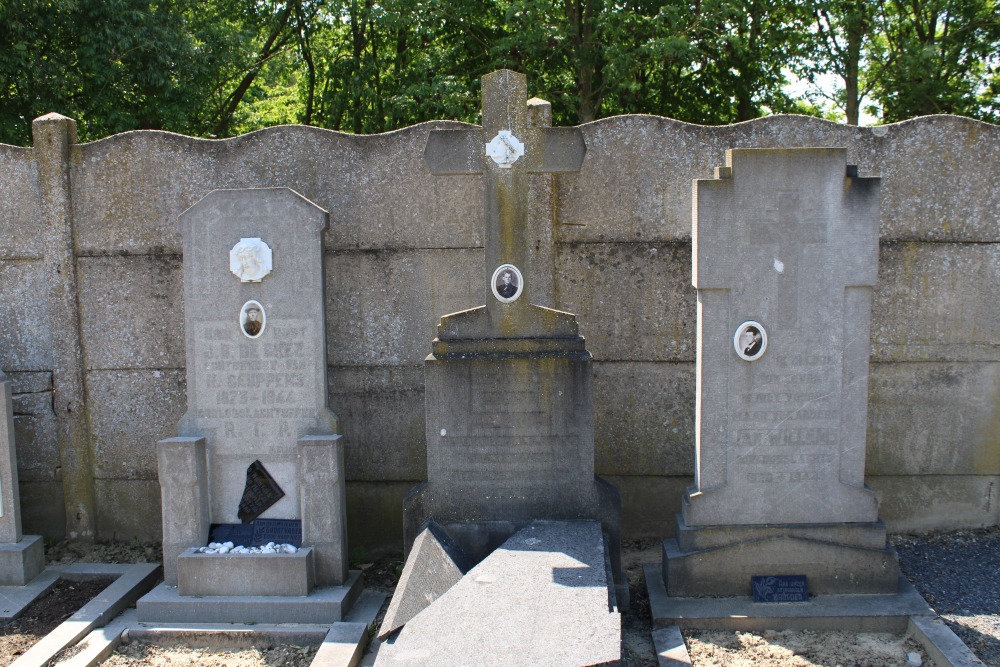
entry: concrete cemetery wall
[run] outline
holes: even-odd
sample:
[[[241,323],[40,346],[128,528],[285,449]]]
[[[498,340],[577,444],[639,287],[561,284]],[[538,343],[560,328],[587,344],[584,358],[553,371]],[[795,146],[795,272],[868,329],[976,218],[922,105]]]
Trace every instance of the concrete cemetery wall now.
[[[483,303],[485,289],[475,281],[483,260],[482,187],[478,176],[431,177],[422,152],[430,129],[462,125],[437,121],[377,136],[355,136],[303,127],[279,127],[224,141],[199,140],[161,132],[134,132],[76,145],[71,122],[54,116],[36,120],[34,148],[0,147],[0,365],[13,380],[25,532],[155,540],[160,529],[155,442],[172,435],[185,406],[181,236],[176,217],[213,188],[288,186],[331,212],[325,246],[330,403],[348,440],[348,526],[354,553],[401,545],[403,494],[425,475],[422,365],[441,315]],[[867,474],[891,531],[994,525],[1000,518],[1000,169],[1000,127],[940,115],[878,128],[854,128],[803,117],[777,116],[725,127],[693,126],[653,116],[622,116],[582,126],[589,151],[579,174],[531,177],[535,260],[553,271],[534,289],[539,303],[576,313],[594,360],[596,470],[621,488],[625,537],[670,535],[683,488],[693,473],[696,291],[691,287],[691,183],[724,164],[724,150],[742,147],[845,146],[861,176],[882,176],[881,264],[873,307]]]

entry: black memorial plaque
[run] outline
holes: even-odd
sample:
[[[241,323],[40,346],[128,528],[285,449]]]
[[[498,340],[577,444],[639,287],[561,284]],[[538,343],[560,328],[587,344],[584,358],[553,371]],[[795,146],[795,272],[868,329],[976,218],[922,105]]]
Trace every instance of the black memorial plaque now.
[[[255,460],[247,469],[245,488],[238,507],[238,516],[243,523],[251,522],[273,505],[285,495],[283,491],[267,471],[259,460]]]
[[[754,602],[803,602],[809,600],[807,577],[803,575],[775,575],[773,576],[752,576],[752,585],[754,597]]]
[[[302,528],[300,520],[284,519],[263,519],[259,518],[254,521],[253,546],[260,546],[272,542],[279,544],[291,544],[297,547],[301,547],[302,539]]]
[[[215,542],[220,543],[231,542],[236,546],[253,546],[254,527],[252,523],[247,524],[210,524],[209,543]]]

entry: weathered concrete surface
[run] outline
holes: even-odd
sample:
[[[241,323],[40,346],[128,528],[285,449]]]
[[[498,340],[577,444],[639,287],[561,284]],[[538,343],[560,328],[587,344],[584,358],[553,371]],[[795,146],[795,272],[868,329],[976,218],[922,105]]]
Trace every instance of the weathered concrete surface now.
[[[690,246],[674,243],[648,243],[577,243],[560,245],[556,270],[556,288],[559,308],[577,314],[582,334],[587,338],[587,347],[597,359],[612,361],[695,361],[695,316],[696,294],[691,288],[691,263]]]
[[[880,515],[891,532],[923,532],[994,526],[1000,523],[1000,475],[903,475],[899,476],[873,476],[866,478],[869,484],[879,497],[880,505]]]
[[[184,370],[126,369],[88,372],[88,393],[92,400],[91,423],[93,437],[95,477],[102,479],[120,479],[155,480],[157,475],[156,441],[176,432],[176,424],[183,414],[186,402]]]
[[[875,291],[872,308],[872,339],[874,346],[874,359],[878,361],[994,361],[1000,359],[1000,309],[994,305],[1000,289],[1000,244],[900,243],[882,245],[880,250],[879,285]],[[1000,229],[1000,219],[993,224]]]
[[[200,554],[195,548],[187,549],[177,557],[178,589],[181,596],[213,597],[227,596],[244,597],[308,596],[315,583],[315,562],[313,550],[307,546],[291,554]]]
[[[395,642],[383,644],[374,663],[378,666],[463,664],[489,666],[514,666],[619,665],[622,657],[620,613],[609,607],[610,573],[606,571],[604,549],[600,525],[592,522],[555,522],[539,521],[520,531],[403,627]]]
[[[468,127],[454,122],[430,122],[388,134],[361,137],[316,128],[280,127],[222,141],[202,140],[156,131],[130,132],[78,147],[79,160],[73,172],[74,197],[79,223],[79,248],[83,254],[112,254],[179,253],[181,241],[175,218],[212,189],[294,186],[297,191],[332,213],[328,244],[337,248],[464,247],[481,245],[481,187],[469,176],[449,183],[437,183],[422,167],[424,143],[431,128]],[[114,206],[109,206],[105,193],[123,193],[114,197]],[[132,192],[149,193],[141,198],[123,195]]]
[[[465,293],[481,297],[466,271],[482,257],[482,180],[477,176],[432,177],[423,165],[423,150],[431,129],[472,127],[453,122],[434,122],[370,138],[302,127],[280,127],[225,141],[198,140],[162,132],[132,132],[84,145],[68,144],[69,213],[79,274],[81,345],[86,385],[84,411],[102,428],[95,445],[82,438],[77,449],[95,454],[95,474],[133,475],[132,466],[99,462],[114,449],[128,455],[132,440],[123,436],[131,418],[113,419],[119,397],[95,371],[181,371],[183,350],[169,331],[181,317],[181,236],[176,217],[214,187],[289,186],[333,213],[326,237],[331,404],[356,450],[347,452],[347,478],[367,482],[366,506],[387,509],[398,493],[393,481],[423,479],[422,383],[406,380],[429,350],[429,334],[441,314],[432,303],[461,302]],[[692,445],[675,432],[674,412],[693,414],[693,402],[680,396],[660,401],[673,422],[664,427],[649,392],[638,398],[636,419],[617,425],[611,419],[620,408],[601,407],[619,388],[608,382],[602,390],[602,362],[691,362],[695,311],[681,255],[690,251],[691,179],[709,177],[729,147],[844,146],[863,176],[882,177],[880,281],[875,291],[872,339],[875,361],[997,361],[997,244],[1000,240],[998,174],[999,127],[965,119],[940,115],[877,128],[852,128],[805,117],[777,116],[726,127],[702,127],[651,116],[626,116],[582,125],[588,155],[578,174],[532,175],[529,180],[529,226],[532,262],[555,267],[533,280],[537,303],[575,312],[595,359],[596,448],[600,473],[618,472],[619,485],[646,460],[673,470]],[[40,145],[32,149],[0,146],[0,298],[0,365],[16,382],[20,371],[52,374],[54,347],[73,343],[73,335],[52,335],[52,324],[66,322],[47,291],[57,258],[44,250],[51,190],[39,184]],[[73,466],[59,467],[58,432],[66,411],[53,412],[51,387],[25,398],[14,385],[21,481],[27,530],[60,537],[66,530],[62,491],[85,498],[99,489],[81,484]],[[881,418],[873,402],[869,432],[875,457],[887,446],[895,462],[930,436],[920,422]],[[153,505],[124,508],[94,497],[100,537],[158,521]],[[895,386],[892,400],[932,413],[928,386]],[[136,486],[148,484],[150,442],[173,434],[169,429],[136,446]],[[986,408],[967,413],[960,433],[997,430]],[[981,384],[962,382],[951,395],[957,404],[982,405]],[[900,509],[899,520],[922,522],[915,509],[907,516],[907,486],[899,483],[886,497]],[[150,394],[153,412],[172,413],[181,395]],[[374,549],[393,543],[381,521],[369,521]],[[942,447],[915,455],[922,465],[947,466]],[[120,502],[141,502],[146,494],[119,492]],[[626,502],[623,511],[637,517],[647,508]],[[124,490],[130,481],[117,477],[106,483]],[[932,477],[952,474],[948,469],[927,467]],[[635,382],[655,390],[653,375]],[[966,503],[970,522],[981,516]],[[655,248],[656,259],[640,261]]]
[[[596,473],[603,476],[692,475],[694,468],[694,415],[692,410],[695,388],[694,364],[688,363],[618,362],[595,362],[593,366],[595,463]]]
[[[81,257],[79,263],[80,298],[82,337],[87,350],[87,369],[154,369],[183,367],[185,362],[184,333],[183,276],[180,256],[145,255],[138,257]]]
[[[873,363],[870,384],[869,436],[866,472],[875,475],[936,475],[945,471],[952,475],[994,475],[1000,473],[1000,363],[931,362],[927,363]]]
[[[47,294],[48,287],[43,262],[35,260],[18,261],[0,260],[0,279],[5,307],[0,310],[0,330],[3,334],[4,345],[0,345],[0,365],[6,372],[21,371],[52,371],[50,309]]]
[[[327,327],[330,365],[383,366],[420,365],[430,350],[430,342],[435,336],[439,319],[449,313],[482,304],[482,288],[473,278],[481,271],[483,256],[480,249],[434,249],[417,251],[387,250],[380,251],[329,253],[326,269]]]

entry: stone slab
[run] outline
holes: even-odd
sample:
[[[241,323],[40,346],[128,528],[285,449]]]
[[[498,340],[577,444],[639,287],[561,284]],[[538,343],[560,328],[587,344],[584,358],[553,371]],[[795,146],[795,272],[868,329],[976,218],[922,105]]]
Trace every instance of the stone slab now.
[[[601,526],[595,522],[559,522],[539,521],[521,531],[469,572],[445,594],[406,624],[394,641],[382,644],[376,659],[376,666],[463,664],[491,666],[621,665],[621,614],[609,607],[611,575],[606,571]]]
[[[59,572],[48,567],[24,586],[0,586],[0,622],[5,622],[18,617],[28,605],[49,591],[59,579]]]
[[[364,623],[355,623],[341,622],[333,625],[324,639],[312,661],[309,667],[354,667],[359,664],[368,638],[368,625]]]
[[[13,412],[12,383],[0,369],[0,546],[7,544],[17,544],[22,538],[22,521],[20,511],[17,453]],[[20,575],[13,570],[7,571],[14,563],[0,565],[0,584],[22,584],[23,568]]]
[[[429,520],[413,542],[389,606],[377,635],[379,639],[384,639],[398,629],[444,594],[464,576],[470,565],[461,549],[435,521]]]
[[[691,667],[691,660],[682,634],[678,625],[672,624],[667,626],[653,628],[651,633],[657,660],[657,667]]]
[[[145,623],[135,618],[128,628],[125,639],[129,641],[142,641],[164,646],[182,646],[222,650],[251,648],[265,643],[272,644],[279,643],[301,645],[313,645],[321,643],[330,630],[330,624],[310,623],[281,624],[265,623],[260,624],[240,623]]]
[[[675,534],[677,546],[684,552],[699,551],[742,543],[769,540],[788,537],[869,549],[885,549],[887,536],[885,524],[880,521],[864,524],[805,524],[775,525],[763,524],[747,526],[716,526],[694,527],[686,525],[680,516],[676,516]]]
[[[136,613],[134,609],[128,609],[104,626],[94,629],[75,646],[71,656],[57,662],[51,663],[51,667],[94,667],[103,663],[115,650],[122,641],[122,638],[129,626],[135,623]]]
[[[315,561],[312,547],[306,547],[290,554],[211,554],[199,553],[196,548],[187,549],[177,557],[178,591],[181,596],[220,597],[231,596],[235,597],[308,596],[315,583]]]
[[[791,533],[775,537],[739,542],[724,546],[695,551],[683,551],[678,547],[676,539],[663,540],[663,574],[669,594],[677,597],[750,595],[751,591],[751,577],[769,575],[806,575],[810,594],[832,594],[893,593],[898,583],[899,567],[892,549],[859,547],[795,536]]]
[[[341,620],[358,598],[362,588],[360,571],[352,570],[348,579],[343,586],[333,586],[313,589],[309,596],[219,596],[192,598],[181,596],[176,587],[162,583],[137,602],[137,607],[140,623],[301,623],[328,624]]]
[[[701,597],[670,597],[665,590],[659,564],[646,564],[643,569],[650,602],[654,628],[675,624],[683,628],[742,631],[779,630],[840,630],[858,632],[888,632],[899,635],[906,631],[911,616],[922,615],[932,616],[934,613],[905,577],[899,577],[896,594],[818,595],[806,602],[792,603],[755,603],[751,596]]]
[[[36,535],[24,535],[17,543],[0,543],[0,586],[24,586],[41,573],[45,566],[44,548],[43,537]]]
[[[984,664],[939,617],[921,616],[911,616],[907,634],[916,640],[924,648],[936,667],[984,667]]]
[[[76,563],[68,566],[50,568],[65,578],[103,576],[117,574],[117,579],[12,663],[11,667],[25,667],[48,664],[63,649],[74,645],[94,629],[105,625],[121,613],[153,586],[160,573],[160,566],[155,564],[118,565]]]

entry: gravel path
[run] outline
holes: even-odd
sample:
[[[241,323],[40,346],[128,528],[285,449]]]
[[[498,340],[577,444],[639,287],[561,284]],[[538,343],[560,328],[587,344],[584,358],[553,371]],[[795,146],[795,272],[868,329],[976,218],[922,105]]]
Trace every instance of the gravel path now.
[[[931,606],[978,657],[990,667],[1000,667],[1000,526],[986,529],[959,531],[939,534],[894,536],[892,542],[899,554],[901,567],[904,573]]]

